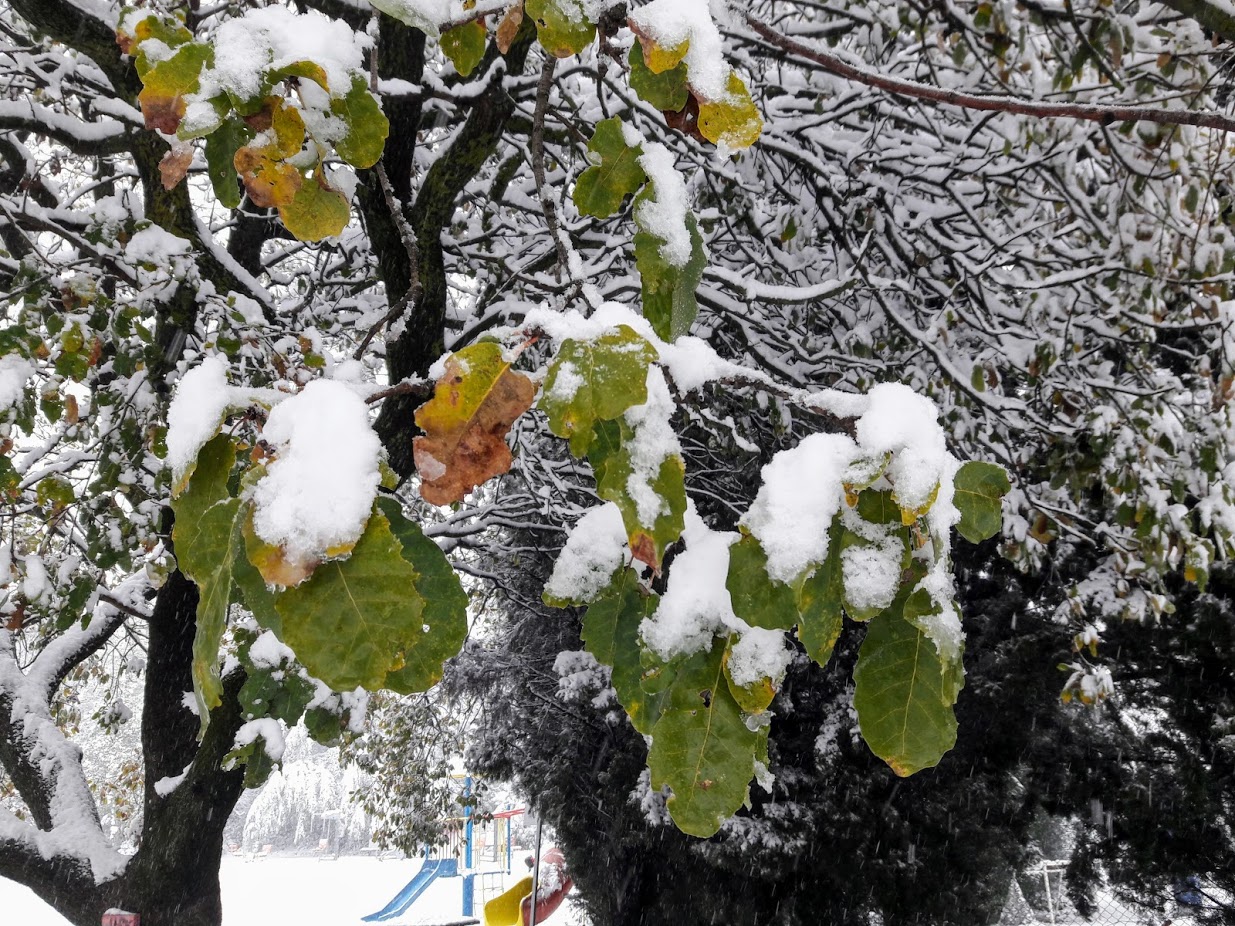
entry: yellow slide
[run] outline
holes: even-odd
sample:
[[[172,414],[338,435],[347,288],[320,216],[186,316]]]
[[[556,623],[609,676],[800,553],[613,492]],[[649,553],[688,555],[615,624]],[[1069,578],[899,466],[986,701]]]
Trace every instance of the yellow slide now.
[[[527,926],[523,922],[522,901],[532,893],[533,878],[529,876],[522,879],[511,888],[484,905],[484,926]]]

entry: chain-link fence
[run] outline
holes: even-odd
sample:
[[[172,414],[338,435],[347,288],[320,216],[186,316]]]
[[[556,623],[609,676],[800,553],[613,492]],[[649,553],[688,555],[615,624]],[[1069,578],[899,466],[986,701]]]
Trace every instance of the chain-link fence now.
[[[1071,900],[1063,882],[1067,863],[1046,863],[1012,880],[1007,900],[998,926],[1235,926],[1235,898],[1203,877],[1195,875],[1182,879],[1170,889],[1157,895],[1131,899],[1104,888],[1096,889],[1086,912],[1081,912]]]

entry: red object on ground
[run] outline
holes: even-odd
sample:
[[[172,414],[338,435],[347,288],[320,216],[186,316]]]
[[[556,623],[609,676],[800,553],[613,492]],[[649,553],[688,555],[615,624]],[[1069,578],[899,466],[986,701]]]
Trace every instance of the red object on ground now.
[[[569,875],[564,857],[559,848],[552,848],[543,856],[539,876],[539,896],[537,900],[535,923],[541,923],[557,910],[573,886],[573,881]],[[534,926],[531,922],[531,894],[522,901],[522,922]]]
[[[140,926],[140,915],[126,912],[111,910],[104,914],[102,918],[101,926]]]

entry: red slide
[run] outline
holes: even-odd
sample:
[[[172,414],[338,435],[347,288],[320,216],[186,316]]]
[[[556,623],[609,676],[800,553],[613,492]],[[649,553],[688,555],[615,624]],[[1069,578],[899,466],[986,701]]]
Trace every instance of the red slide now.
[[[564,856],[558,848],[551,848],[542,858],[539,874],[539,882],[535,915],[535,923],[541,923],[557,910],[573,886],[573,881],[568,873]],[[532,896],[530,892],[522,901],[522,924],[531,924],[531,906]]]

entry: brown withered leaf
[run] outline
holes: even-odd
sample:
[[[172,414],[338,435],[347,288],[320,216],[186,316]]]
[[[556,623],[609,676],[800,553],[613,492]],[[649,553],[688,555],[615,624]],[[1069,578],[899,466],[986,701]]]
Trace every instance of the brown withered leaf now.
[[[667,127],[702,142],[708,141],[698,128],[698,120],[700,109],[697,98],[693,94],[688,97],[686,104],[681,111],[676,112],[668,111],[663,112]]]
[[[15,633],[24,627],[26,613],[25,608],[25,603],[19,600],[14,610],[9,616],[5,624],[5,629]]]
[[[175,134],[186,111],[187,105],[184,97],[149,94],[144,91],[138,97],[146,128],[170,134]]]
[[[164,155],[159,164],[162,185],[165,190],[171,190],[186,176],[194,157],[194,150],[192,144],[182,143],[176,143]]]
[[[445,372],[436,384],[434,397],[419,408],[414,419],[425,434],[415,439],[413,446],[414,459],[421,478],[421,496],[430,503],[440,505],[457,502],[478,485],[509,470],[513,458],[505,440],[512,423],[531,407],[536,389],[529,377],[511,370],[499,344],[484,341],[455,353],[447,360]]]
[[[520,28],[524,15],[523,2],[520,0],[507,10],[496,30],[496,43],[499,50],[503,55],[507,54]]]

